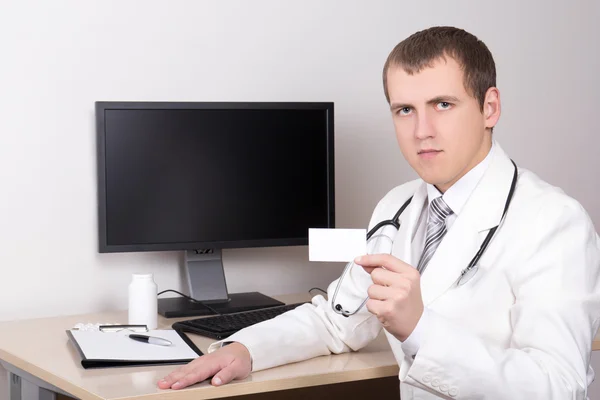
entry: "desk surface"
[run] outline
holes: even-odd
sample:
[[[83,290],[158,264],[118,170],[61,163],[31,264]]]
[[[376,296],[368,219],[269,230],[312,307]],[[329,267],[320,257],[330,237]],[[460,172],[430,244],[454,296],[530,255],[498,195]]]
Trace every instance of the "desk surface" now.
[[[0,359],[9,363],[83,400],[92,399],[156,399],[173,400],[217,398],[361,380],[394,376],[398,375],[398,367],[383,333],[371,344],[358,352],[319,357],[309,360],[254,373],[246,379],[217,388],[210,385],[207,381],[186,389],[177,391],[157,389],[156,382],[178,366],[159,366],[86,370],[81,367],[80,359],[64,332],[78,323],[126,323],[127,315],[125,311],[18,321],[0,323]],[[212,339],[190,334],[191,338],[204,353]],[[277,296],[283,302],[295,302],[308,299],[306,295]],[[159,328],[169,328],[171,324],[182,319],[166,319],[159,316]],[[593,341],[593,350],[600,350],[600,334]]]
[[[358,352],[319,357],[309,360],[253,373],[246,379],[216,388],[207,381],[179,391],[157,389],[156,382],[178,366],[162,366],[113,368],[86,370],[81,367],[79,356],[69,341],[65,331],[78,323],[126,323],[128,314],[124,311],[6,322],[0,324],[0,359],[9,363],[81,399],[156,399],[173,400],[218,398],[257,393],[393,376],[398,375],[398,367],[383,333],[371,344]],[[204,353],[214,340],[191,334],[189,336]],[[306,294],[305,295],[276,296],[279,300],[290,303],[309,299]],[[159,328],[169,328],[171,324],[182,319],[166,319],[159,316]]]

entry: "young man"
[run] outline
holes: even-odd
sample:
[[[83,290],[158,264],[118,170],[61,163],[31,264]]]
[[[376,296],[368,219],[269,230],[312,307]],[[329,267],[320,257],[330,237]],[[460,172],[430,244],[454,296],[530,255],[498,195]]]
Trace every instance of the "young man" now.
[[[378,254],[359,257],[341,286],[336,300],[350,311],[368,295],[367,305],[349,317],[342,316],[321,296],[289,313],[246,329],[229,338],[230,345],[212,344],[210,353],[177,370],[160,382],[158,387],[178,389],[211,377],[215,386],[248,376],[251,372],[317,356],[360,349],[376,337],[383,328],[400,367],[401,395],[402,400],[446,398],[469,399],[584,399],[594,374],[589,364],[592,343],[600,318],[600,240],[588,215],[577,202],[525,169],[517,168],[491,135],[501,110],[492,55],[481,41],[461,29],[437,27],[418,32],[396,46],[385,64],[383,76],[385,92],[390,105],[399,146],[406,159],[421,179],[393,188],[376,206],[369,227],[392,217],[408,199],[412,199],[399,218],[400,228],[395,237],[391,256]],[[337,286],[337,280],[329,288],[329,300]]]

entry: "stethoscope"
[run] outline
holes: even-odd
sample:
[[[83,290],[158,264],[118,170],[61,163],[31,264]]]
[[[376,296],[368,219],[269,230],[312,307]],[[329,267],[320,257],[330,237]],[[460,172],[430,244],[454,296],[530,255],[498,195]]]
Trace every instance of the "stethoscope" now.
[[[514,172],[511,185],[500,221],[495,227],[491,228],[479,249],[466,268],[462,270],[456,282],[456,286],[461,286],[470,280],[474,276],[478,269],[476,265],[488,246],[495,233],[505,217],[514,193],[517,181],[518,171],[515,162],[511,160],[514,167]],[[344,309],[340,303],[336,304],[337,295],[343,280],[351,268],[354,263],[350,261],[346,266],[338,282],[331,301],[331,307],[335,313],[348,317],[357,313],[365,305],[369,298],[368,295],[357,309],[351,312]],[[384,220],[375,225],[367,234],[367,242],[369,242],[379,230],[387,226],[391,226],[395,229],[394,234],[399,230],[400,224],[398,219],[406,208],[412,202],[412,195],[400,208],[396,213],[392,219]]]

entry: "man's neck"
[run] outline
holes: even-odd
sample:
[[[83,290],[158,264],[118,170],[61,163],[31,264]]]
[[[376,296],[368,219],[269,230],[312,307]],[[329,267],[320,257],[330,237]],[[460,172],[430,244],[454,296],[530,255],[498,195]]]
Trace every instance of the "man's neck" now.
[[[429,203],[441,195],[443,195],[445,201],[455,214],[460,214],[465,204],[480,181],[488,168],[493,156],[494,149],[493,144],[485,158],[463,176],[443,194],[433,185],[428,185],[427,189]]]

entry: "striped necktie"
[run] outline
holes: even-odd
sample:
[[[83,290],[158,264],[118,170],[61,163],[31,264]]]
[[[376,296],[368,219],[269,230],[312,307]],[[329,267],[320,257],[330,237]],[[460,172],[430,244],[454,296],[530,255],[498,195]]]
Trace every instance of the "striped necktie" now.
[[[447,217],[453,213],[453,212],[440,195],[430,203],[429,212],[429,219],[427,227],[425,247],[417,268],[421,275],[427,266],[427,265],[447,231],[445,221]]]

